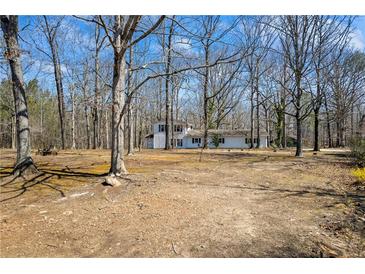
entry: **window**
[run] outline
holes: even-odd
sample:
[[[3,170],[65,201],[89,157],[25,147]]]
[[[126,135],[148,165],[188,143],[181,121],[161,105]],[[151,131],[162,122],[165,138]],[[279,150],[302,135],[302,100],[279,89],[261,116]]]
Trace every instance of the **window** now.
[[[176,139],[176,146],[178,147],[182,147],[182,139]]]
[[[165,125],[159,125],[159,127],[158,131],[161,132],[165,132]]]
[[[192,142],[193,144],[196,143],[200,144],[201,142],[201,138],[192,138]]]
[[[225,138],[219,138],[219,142],[220,144],[224,144],[225,142]]]
[[[251,144],[251,138],[245,138],[245,143],[247,144]],[[254,138],[253,141],[255,143],[257,143],[257,138]]]
[[[182,147],[182,139],[170,139],[170,142],[171,146],[178,147]]]
[[[174,125],[174,132],[182,132],[183,130],[181,129],[183,129],[182,125]]]

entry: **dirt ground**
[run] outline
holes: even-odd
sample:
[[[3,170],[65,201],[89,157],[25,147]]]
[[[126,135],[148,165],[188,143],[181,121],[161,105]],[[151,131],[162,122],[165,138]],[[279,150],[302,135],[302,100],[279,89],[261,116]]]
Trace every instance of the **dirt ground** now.
[[[41,173],[27,178],[13,178],[10,173],[15,157],[15,150],[0,150],[0,196],[1,224],[0,247],[1,257],[365,257],[365,187],[351,176],[351,160],[345,150],[324,150],[316,155],[307,150],[304,158],[296,159],[293,151],[250,150],[210,150],[204,153],[200,162],[200,150],[179,150],[167,152],[162,150],[145,150],[127,158],[127,167],[130,173],[119,188],[102,185],[103,179],[109,168],[110,152],[105,150],[62,151],[56,156],[33,156]]]

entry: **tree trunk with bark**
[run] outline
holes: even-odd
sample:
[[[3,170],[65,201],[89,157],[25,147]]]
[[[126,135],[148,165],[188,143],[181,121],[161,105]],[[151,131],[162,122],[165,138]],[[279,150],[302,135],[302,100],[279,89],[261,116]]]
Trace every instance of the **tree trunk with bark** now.
[[[301,92],[302,94],[301,88],[301,84],[300,77],[297,76],[296,83],[297,87],[296,88],[296,106],[295,104],[296,110],[296,114],[295,116],[296,120],[296,124],[297,128],[296,131],[297,131],[296,138],[297,136],[296,152],[295,156],[298,157],[303,157],[302,144],[302,126],[301,107]]]
[[[72,86],[70,87],[71,95],[72,108],[71,119],[71,132],[72,144],[71,149],[76,149],[76,145],[75,130],[75,96],[74,87]]]
[[[315,107],[317,108],[314,108],[314,151],[318,152],[319,150],[320,152],[319,137],[319,108]]]
[[[89,113],[88,98],[88,78],[87,80],[88,75],[87,74],[88,72],[87,65],[84,69],[84,73],[83,80],[82,89],[84,100],[84,113],[85,121],[86,141],[86,145],[87,149],[90,149],[91,147],[90,125]]]
[[[165,84],[165,137],[165,150],[167,150],[171,148],[170,143],[170,117],[169,119],[170,111],[170,94],[169,90],[170,78],[169,72],[170,73],[171,60],[172,50],[172,38],[174,30],[174,21],[172,21],[170,26],[168,39],[167,52],[167,56],[166,69],[165,71],[167,75],[166,77]]]
[[[258,67],[256,70],[255,84],[256,96],[256,114],[257,126],[256,131],[257,139],[256,148],[260,148],[260,109],[259,92],[259,82],[258,71]]]
[[[104,42],[105,37],[101,39],[100,27],[96,24],[95,33],[95,48],[94,65],[95,69],[94,84],[94,100],[92,112],[93,120],[93,138],[92,145],[93,149],[102,148],[102,110],[100,107],[101,93],[100,95],[99,73],[100,73],[99,54]]]
[[[111,162],[110,175],[119,176],[127,173],[124,162],[124,117],[121,113],[125,103],[125,61],[124,54],[121,54],[122,48],[122,43],[121,34],[123,25],[121,16],[115,16],[114,33],[114,58],[113,73],[112,96],[112,121],[111,144]]]
[[[109,124],[108,111],[105,111],[105,135],[106,149],[110,149],[109,131]]]
[[[297,129],[296,130],[297,134],[296,135],[297,137],[296,152],[295,156],[298,157],[303,157],[302,146],[302,120],[300,119],[300,115],[299,111],[297,111],[296,120],[296,125]]]
[[[96,30],[96,35],[95,33],[96,40],[95,57],[94,62],[95,70],[95,78],[94,83],[95,87],[94,92],[94,101],[92,113],[93,115],[93,135],[92,148],[95,149],[97,148],[98,144],[100,144],[99,137],[100,139],[99,116],[100,93],[99,86],[99,51],[100,49],[98,44],[99,36],[99,28],[97,25]]]
[[[54,73],[56,85],[58,102],[58,109],[60,125],[61,141],[61,145],[62,149],[65,149],[65,111],[64,96],[62,79],[62,75],[60,61],[58,51],[58,47],[56,39],[56,35],[57,27],[52,27],[49,25],[47,17],[43,16],[45,23],[46,27],[45,32],[46,30],[46,35],[51,51],[51,56],[53,64],[54,69]]]
[[[16,115],[14,114],[11,119],[12,136],[11,141],[11,147],[12,149],[16,149]]]
[[[252,80],[251,87],[250,104],[251,105],[250,110],[250,149],[253,149],[254,147],[254,89],[254,85]]]
[[[129,103],[128,110],[128,116],[127,114],[128,120],[128,150],[127,154],[129,155],[133,155],[134,151],[134,120],[133,115],[134,109],[132,105],[130,104]]]
[[[1,16],[1,25],[6,45],[5,57],[8,59],[11,71],[11,76],[16,118],[17,154],[16,163],[13,171],[14,175],[20,175],[25,173],[37,171],[31,156],[30,133],[28,112],[25,87],[23,77],[23,73],[21,63],[21,56],[18,41],[18,16]]]
[[[325,93],[324,98],[324,102],[326,114],[326,125],[327,133],[328,143],[328,147],[331,148],[333,147],[331,131],[331,127],[330,118],[329,110],[327,100],[327,96]]]
[[[134,151],[134,143],[133,145],[134,138],[133,136],[134,132],[134,120],[133,111],[134,113],[133,101],[131,100],[128,104],[128,112],[127,116],[128,122],[128,150],[127,154],[129,155],[133,155]],[[133,48],[131,47],[129,51],[129,68],[127,86],[127,92],[129,93],[131,92],[132,82],[132,77],[133,57]]]

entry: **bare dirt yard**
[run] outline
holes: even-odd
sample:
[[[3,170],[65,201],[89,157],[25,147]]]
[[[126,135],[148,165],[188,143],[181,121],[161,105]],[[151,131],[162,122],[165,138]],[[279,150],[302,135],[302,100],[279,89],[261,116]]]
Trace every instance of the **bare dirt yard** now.
[[[101,184],[109,168],[110,152],[105,150],[62,151],[56,156],[33,156],[41,173],[25,178],[13,178],[10,173],[15,157],[15,150],[0,150],[0,196],[1,224],[0,247],[1,257],[365,257],[365,188],[351,176],[351,160],[345,150],[324,150],[316,155],[309,151],[305,152],[304,158],[296,159],[293,151],[249,150],[212,150],[205,151],[200,162],[200,150],[177,150],[173,151],[145,150],[127,158],[127,167],[130,173],[125,179],[122,186],[112,187]]]

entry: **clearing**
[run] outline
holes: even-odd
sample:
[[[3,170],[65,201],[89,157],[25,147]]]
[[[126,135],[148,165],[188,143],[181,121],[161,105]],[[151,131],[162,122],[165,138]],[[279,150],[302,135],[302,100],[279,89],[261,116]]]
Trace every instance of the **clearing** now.
[[[200,150],[177,150],[173,151],[145,150],[127,158],[127,167],[130,172],[122,186],[113,188],[102,184],[104,174],[109,170],[110,150],[88,150],[62,151],[56,156],[33,156],[41,173],[29,178],[13,178],[10,173],[15,157],[15,150],[0,150],[0,206],[1,214],[0,257],[365,257],[365,188],[351,176],[351,161],[346,150],[324,150],[316,155],[309,151],[304,153],[304,158],[296,159],[292,150],[274,152],[270,150],[210,150],[204,153],[200,162]]]

